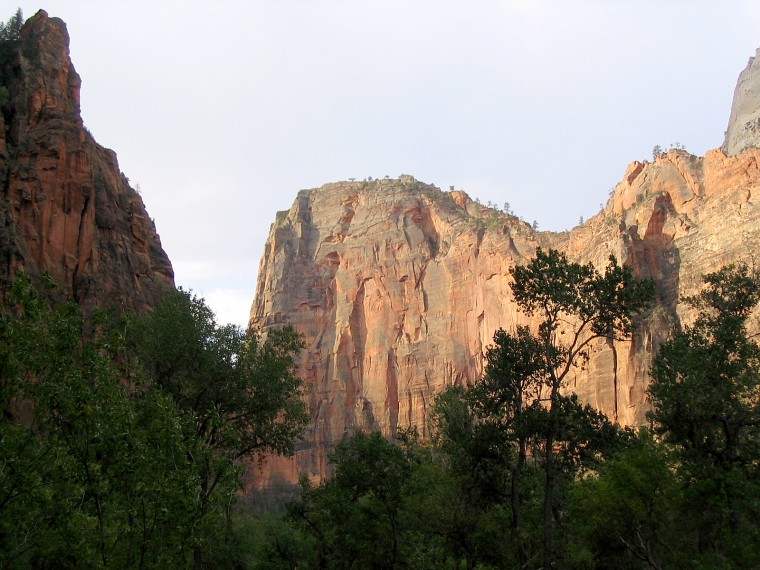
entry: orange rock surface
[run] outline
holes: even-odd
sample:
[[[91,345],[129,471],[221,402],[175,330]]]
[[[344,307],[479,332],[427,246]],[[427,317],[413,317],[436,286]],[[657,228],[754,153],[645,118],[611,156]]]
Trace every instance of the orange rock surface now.
[[[658,345],[683,321],[692,317],[678,299],[699,290],[702,275],[733,261],[751,261],[760,239],[760,211],[758,204],[760,150],[750,148],[736,157],[712,150],[703,159],[675,149],[652,162],[633,162],[602,211],[590,220],[566,233],[538,232],[511,215],[478,205],[463,192],[444,192],[408,177],[370,182],[342,182],[300,192],[290,210],[278,214],[265,247],[249,325],[264,329],[290,322],[305,336],[308,347],[301,357],[300,372],[312,387],[308,402],[312,420],[307,438],[293,460],[273,459],[256,481],[258,486],[293,481],[300,471],[318,480],[329,472],[325,453],[356,429],[378,429],[391,437],[398,428],[416,427],[425,436],[434,396],[447,386],[471,383],[483,374],[484,352],[497,328],[512,330],[519,323],[528,322],[515,305],[510,290],[509,268],[531,259],[537,246],[566,250],[571,259],[604,267],[611,253],[641,276],[656,279],[658,304],[640,319],[638,330],[631,342],[594,345],[588,366],[576,370],[567,387],[623,425],[644,423],[648,372]]]
[[[80,79],[69,58],[67,30],[63,22],[40,11],[25,23],[20,41],[3,45],[2,74],[9,93],[0,115],[0,182],[2,190],[0,205],[0,290],[5,291],[19,268],[34,276],[46,271],[66,287],[68,294],[84,306],[108,305],[131,310],[142,310],[154,303],[165,287],[173,283],[173,271],[142,201],[119,170],[115,153],[98,145],[83,125],[79,110]]]

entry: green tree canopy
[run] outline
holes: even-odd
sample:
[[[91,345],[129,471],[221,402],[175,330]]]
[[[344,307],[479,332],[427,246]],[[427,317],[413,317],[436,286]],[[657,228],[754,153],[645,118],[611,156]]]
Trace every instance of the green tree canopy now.
[[[378,432],[367,434],[359,432],[345,442],[339,444],[329,458],[335,467],[335,475],[320,487],[313,487],[306,479],[302,480],[302,499],[290,506],[291,515],[313,533],[319,545],[319,564],[330,567],[391,568],[401,567],[402,530],[399,518],[403,500],[411,474],[411,464],[403,449],[387,440]]]
[[[74,303],[51,303],[21,275],[12,288],[12,302],[0,312],[0,465],[0,566],[14,568],[178,568],[229,565],[223,556],[230,531],[230,511],[240,484],[241,460],[260,452],[289,453],[306,420],[300,381],[294,374],[294,357],[302,342],[290,328],[271,332],[264,341],[258,334],[246,335],[236,327],[219,326],[202,300],[180,291],[170,293],[151,314],[139,318],[96,312],[85,321]]]
[[[18,8],[15,14],[5,23],[0,23],[0,41],[18,41],[20,38],[21,32],[24,22],[23,13],[20,7]]]
[[[194,423],[194,439],[197,449],[193,458],[200,471],[200,485],[198,518],[202,520],[213,514],[213,509],[232,504],[243,466],[241,460],[268,453],[292,455],[295,439],[300,436],[308,420],[303,395],[303,381],[295,375],[295,356],[303,347],[303,339],[290,327],[270,330],[265,340],[255,330],[247,334],[235,325],[218,325],[212,312],[202,299],[180,289],[167,294],[151,313],[130,323],[127,336],[141,373],[172,397],[183,412]],[[195,567],[202,567],[203,544],[195,548]],[[228,498],[219,502],[219,496]]]
[[[685,301],[697,310],[697,320],[662,346],[653,366],[651,383],[648,392],[653,408],[650,416],[656,433],[677,449],[687,507],[693,512],[681,530],[696,537],[696,558],[703,567],[756,567],[760,562],[760,529],[756,523],[760,518],[760,396],[760,347],[748,330],[748,322],[760,299],[760,278],[745,265],[731,265],[704,277],[705,286],[702,292]]]
[[[600,273],[590,264],[584,265],[569,261],[564,253],[554,250],[544,251],[538,248],[534,259],[524,266],[516,266],[511,271],[513,279],[512,289],[515,300],[522,311],[538,319],[538,333],[536,338],[543,364],[547,391],[540,397],[547,402],[542,441],[545,481],[543,524],[544,528],[544,568],[552,567],[554,523],[557,507],[554,496],[556,484],[555,449],[564,422],[562,418],[563,410],[574,410],[577,406],[566,401],[561,394],[565,379],[573,367],[585,361],[591,344],[595,339],[621,340],[629,337],[634,327],[634,316],[647,307],[655,292],[652,281],[636,279],[630,267],[620,266],[612,256],[604,273]]]
[[[292,454],[295,439],[301,435],[307,421],[303,381],[295,375],[295,358],[304,345],[301,337],[290,327],[270,330],[264,340],[258,331],[252,330],[247,334],[235,325],[218,325],[214,315],[203,299],[181,289],[170,293],[147,315],[131,323],[128,335],[135,354],[148,376],[171,395],[182,409],[192,414],[196,422],[197,437],[211,445],[218,453],[233,461],[254,454],[271,453]]]
[[[653,407],[650,417],[656,422],[656,431],[664,436],[666,440],[679,445],[691,456],[704,458],[727,468],[734,463],[749,464],[760,457],[760,348],[747,331],[747,321],[760,298],[760,281],[745,265],[726,267],[705,277],[706,288],[698,295],[685,301],[699,312],[696,321],[662,346],[653,366],[653,381],[648,391]]]
[[[113,337],[102,329],[106,320],[97,315],[87,327],[74,303],[51,304],[33,286],[29,279],[21,275],[11,289],[13,302],[0,322],[0,378],[4,413],[0,422],[0,458],[0,566],[13,568],[150,567],[183,564],[197,536],[194,530],[198,481],[196,468],[188,459],[193,451],[191,424],[168,395],[141,381],[127,386],[111,354]],[[84,331],[94,325],[98,331],[93,338]]]
[[[679,478],[673,468],[674,462],[666,448],[655,441],[650,433],[644,431],[633,441],[631,446],[601,465],[598,476],[581,479],[570,489],[568,506],[569,562],[573,567],[594,568],[675,568],[683,565],[688,538],[679,525],[681,514],[681,495]]]

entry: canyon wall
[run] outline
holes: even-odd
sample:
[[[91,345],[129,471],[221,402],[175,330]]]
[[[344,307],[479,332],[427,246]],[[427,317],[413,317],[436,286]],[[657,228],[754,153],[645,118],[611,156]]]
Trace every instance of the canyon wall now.
[[[755,56],[750,58],[746,67],[739,76],[734,94],[730,116],[722,148],[726,154],[733,155],[740,153],[747,148],[760,146],[760,61],[758,57],[760,53],[759,47]]]
[[[0,256],[0,291],[4,294],[19,268],[34,277],[46,271],[65,288],[68,295],[84,307],[107,306],[140,311],[153,305],[164,290],[173,285],[173,270],[141,199],[120,171],[115,152],[98,145],[84,126],[80,115],[79,100],[81,81],[69,57],[69,37],[64,23],[41,10],[25,23],[19,40],[0,41]]]
[[[576,369],[567,387],[623,425],[637,425],[645,422],[648,369],[660,343],[681,323],[693,317],[678,299],[699,290],[702,275],[732,261],[751,261],[760,239],[758,149],[751,148],[731,157],[716,149],[701,158],[675,149],[651,162],[633,162],[600,213],[583,224],[565,233],[538,232],[512,215],[476,204],[462,191],[445,192],[406,176],[391,180],[335,183],[300,192],[290,210],[278,213],[266,243],[249,325],[265,329],[289,323],[306,336],[307,348],[301,357],[300,372],[312,388],[308,400],[312,421],[306,438],[291,461],[275,457],[255,480],[260,487],[295,481],[300,471],[317,480],[329,473],[326,452],[356,429],[378,429],[392,437],[398,427],[416,427],[424,436],[435,395],[448,386],[472,383],[483,373],[483,354],[497,328],[512,330],[517,324],[529,322],[512,301],[509,268],[529,261],[538,246],[566,251],[571,259],[603,268],[611,254],[632,267],[637,275],[657,281],[657,304],[639,319],[639,327],[632,340],[612,347],[602,341],[593,346],[589,365]]]

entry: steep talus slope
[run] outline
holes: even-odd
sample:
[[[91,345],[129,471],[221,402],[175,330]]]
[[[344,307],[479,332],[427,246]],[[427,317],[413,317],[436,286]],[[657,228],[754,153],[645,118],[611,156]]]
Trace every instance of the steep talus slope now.
[[[658,303],[642,320],[632,343],[594,344],[589,365],[576,371],[569,385],[580,396],[623,424],[641,424],[645,419],[645,393],[651,359],[661,341],[682,321],[691,317],[677,300],[698,290],[701,275],[731,261],[748,260],[760,239],[758,150],[750,149],[734,157],[712,150],[703,159],[675,149],[651,162],[633,163],[599,215],[568,233],[536,232],[515,217],[476,204],[463,192],[443,192],[405,175],[396,180],[336,183],[300,192],[291,210],[279,213],[264,250],[250,324],[264,328],[290,322],[305,335],[308,345],[300,369],[313,388],[309,400],[312,419],[310,433],[293,461],[274,460],[259,483],[265,485],[279,477],[292,482],[300,470],[318,478],[327,473],[326,451],[357,428],[378,429],[391,436],[398,427],[416,426],[424,435],[434,396],[447,385],[471,383],[482,374],[484,351],[499,326],[509,330],[526,321],[513,302],[509,287],[509,268],[531,259],[537,246],[560,248],[573,259],[603,267],[611,254],[633,267],[638,275],[656,279]]]
[[[98,145],[83,125],[79,110],[80,79],[69,58],[69,39],[64,22],[41,11],[26,22],[19,41],[0,42],[0,77],[5,96],[0,107],[0,289],[3,293],[19,268],[35,276],[47,270],[83,306],[110,305],[132,310],[141,310],[153,304],[164,289],[173,283],[172,268],[142,201],[119,170],[115,153]]]

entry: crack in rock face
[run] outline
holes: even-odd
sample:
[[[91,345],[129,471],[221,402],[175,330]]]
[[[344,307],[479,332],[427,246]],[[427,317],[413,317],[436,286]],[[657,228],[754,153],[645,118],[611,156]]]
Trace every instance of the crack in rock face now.
[[[509,268],[530,261],[537,247],[562,249],[573,261],[590,262],[602,270],[611,254],[632,267],[636,275],[656,280],[658,304],[638,319],[639,327],[632,339],[612,346],[603,341],[593,345],[588,364],[573,371],[566,388],[624,425],[642,425],[648,407],[645,396],[653,354],[674,329],[694,316],[677,300],[700,289],[701,276],[731,262],[747,260],[747,243],[760,244],[760,210],[754,198],[760,179],[757,167],[760,150],[750,149],[734,157],[715,150],[700,158],[675,148],[654,161],[632,164],[601,212],[569,233],[539,232],[509,214],[474,203],[463,191],[447,192],[409,178],[368,182],[340,182],[301,192],[292,209],[273,224],[262,261],[249,325],[265,329],[288,322],[305,335],[308,347],[302,356],[301,373],[313,388],[309,399],[312,421],[308,436],[293,460],[275,459],[255,480],[262,487],[272,478],[294,481],[300,471],[318,480],[329,473],[325,454],[355,429],[378,429],[391,438],[398,428],[415,427],[426,436],[434,396],[449,385],[470,384],[482,376],[485,351],[498,327],[513,331],[518,324],[532,324],[512,300]],[[338,227],[342,238],[334,239]]]

